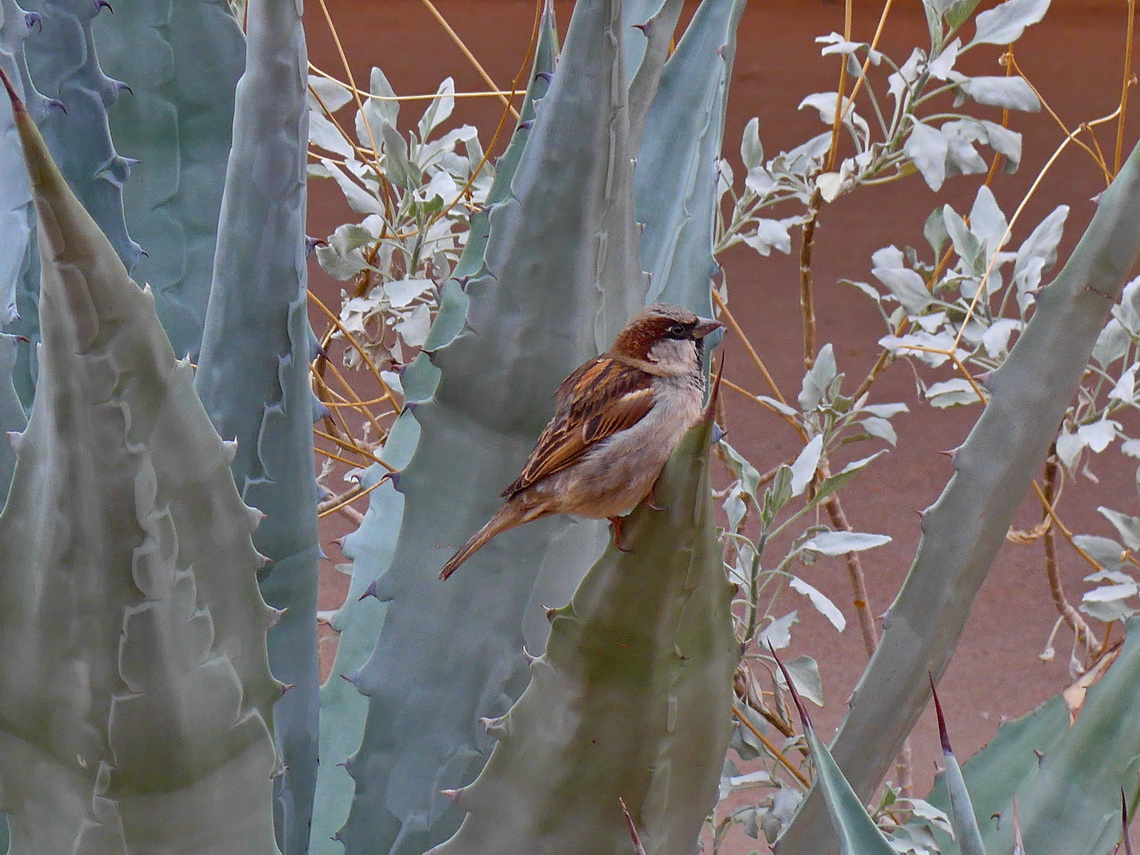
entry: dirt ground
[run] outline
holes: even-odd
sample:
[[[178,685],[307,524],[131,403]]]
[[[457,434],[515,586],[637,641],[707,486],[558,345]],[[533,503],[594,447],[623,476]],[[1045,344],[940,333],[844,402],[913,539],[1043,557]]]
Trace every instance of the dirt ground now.
[[[1057,636],[1054,662],[1037,659],[1057,618],[1044,577],[1041,545],[1007,545],[1001,550],[940,689],[959,756],[969,756],[988,741],[1003,718],[1020,716],[1066,685],[1071,634],[1063,628]],[[940,453],[959,444],[980,412],[977,407],[935,411],[916,398],[912,370],[898,362],[874,385],[873,402],[904,401],[911,411],[895,420],[899,444],[844,495],[854,529],[892,535],[891,545],[863,554],[873,611],[879,615],[888,607],[913,559],[919,536],[917,513],[935,500],[951,474],[948,459]],[[834,57],[821,58],[814,37],[843,29],[843,3],[814,0],[753,0],[742,21],[731,91],[725,148],[740,173],[738,149],[744,124],[757,115],[766,153],[788,148],[819,130],[817,114],[796,111],[803,96],[835,87],[839,64]],[[818,292],[819,342],[833,342],[841,371],[860,379],[877,356],[881,324],[870,303],[837,280],[870,278],[870,253],[889,244],[921,246],[923,224],[936,198],[917,176],[905,181],[853,194],[824,209],[817,234],[814,267]],[[1126,7],[1122,2],[1055,1],[1046,21],[1028,31],[1015,50],[1018,62],[1055,113],[1071,128],[1114,110],[1121,87]],[[399,94],[432,93],[443,77],[454,76],[459,92],[487,88],[421,0],[327,0],[358,82],[367,81],[370,66],[381,66]],[[767,259],[742,249],[724,259],[733,311],[787,396],[799,390],[802,353],[797,258],[775,254]],[[834,558],[804,569],[805,578],[840,604],[850,621],[841,636],[792,593],[785,606],[801,611],[793,652],[814,655],[820,663],[829,704],[815,719],[824,735],[832,734],[865,661],[843,565]],[[530,0],[438,0],[438,9],[499,85],[506,87],[522,65],[534,9]],[[1047,175],[1014,231],[1015,244],[1058,203],[1072,206],[1060,257],[1065,258],[1092,213],[1091,198],[1105,187],[1088,156],[1070,148]],[[1061,514],[1074,532],[1113,535],[1096,505],[1139,515],[1134,462],[1116,457],[1092,463],[1099,484],[1083,478],[1067,485]],[[727,398],[730,440],[763,471],[795,454],[798,439],[782,421],[739,395]],[[1064,136],[1056,120],[1044,114],[1013,114],[1010,126],[1026,135],[1020,172],[999,177],[993,189],[1008,215]],[[901,62],[926,35],[920,3],[909,1],[892,12],[880,47]],[[351,217],[332,184],[316,184],[310,202],[310,234],[324,236]],[[340,74],[341,65],[318,2],[309,0],[310,59],[321,68]],[[919,794],[933,777],[937,739],[932,713],[924,717],[913,738]],[[768,391],[737,340],[726,338],[727,376],[760,394]],[[502,108],[492,99],[467,99],[456,108],[456,119],[479,125],[486,140]],[[977,184],[973,178],[949,179],[940,197],[962,212],[969,210]],[[854,37],[869,41],[883,4],[858,1],[854,10]],[[1079,599],[1085,567],[1072,550],[1061,549],[1065,586],[1072,600]],[[996,48],[969,57],[974,73],[1001,74]],[[324,608],[339,604],[344,584],[328,562]],[[333,300],[339,286],[312,264],[312,285]],[[1140,103],[1134,92],[1125,150],[1140,136]],[[1027,501],[1019,512],[1019,526],[1030,528],[1040,520],[1040,508]],[[564,33],[572,3],[557,2],[560,28]],[[1112,149],[1115,128],[1099,132],[1102,148]],[[341,560],[336,546],[325,546],[333,560]]]

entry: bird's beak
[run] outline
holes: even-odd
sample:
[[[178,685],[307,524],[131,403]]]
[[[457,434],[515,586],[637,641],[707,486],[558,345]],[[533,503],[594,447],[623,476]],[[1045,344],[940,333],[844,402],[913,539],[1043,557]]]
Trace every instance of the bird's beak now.
[[[704,318],[699,318],[697,323],[693,330],[693,337],[699,340],[703,338],[712,332],[723,327],[723,325],[719,320]]]

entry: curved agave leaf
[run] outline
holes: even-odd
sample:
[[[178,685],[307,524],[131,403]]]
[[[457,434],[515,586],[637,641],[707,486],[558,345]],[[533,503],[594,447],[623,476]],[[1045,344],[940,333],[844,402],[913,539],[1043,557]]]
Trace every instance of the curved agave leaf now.
[[[815,767],[815,782],[825,801],[833,829],[839,842],[839,855],[893,855],[894,850],[842,773],[824,742],[819,737],[788,670],[771,649],[793,699],[802,723],[804,736]]]
[[[1096,338],[1140,253],[1140,145],[1100,199],[1097,212],[1063,270],[1041,294],[1037,310],[1005,363],[986,382],[992,398],[954,459],[955,472],[939,500],[923,514],[922,537],[915,561],[886,621],[882,639],[853,696],[852,705],[830,749],[857,793],[866,798],[877,786],[929,698],[928,672],[937,680],[949,662],[976,595],[1011,522],[1012,515],[1040,464],[1075,390]],[[775,847],[779,855],[826,852],[833,841],[822,819],[823,803],[818,793],[812,791]]]
[[[15,366],[18,342],[10,336],[0,335],[0,509],[6,499],[14,468],[16,456],[13,444],[9,439],[10,434],[23,431],[27,422],[26,414],[12,383],[12,373]]]
[[[622,553],[611,545],[585,576],[568,606],[554,610],[546,653],[532,662],[530,686],[506,715],[486,726],[499,741],[477,782],[454,794],[459,807],[469,812],[455,837],[433,850],[433,855],[498,855],[505,852],[532,852],[547,855],[628,855],[633,849],[621,805],[626,805],[646,852],[662,855],[692,855],[700,829],[716,799],[716,787],[731,732],[732,678],[740,654],[731,619],[732,588],[725,576],[710,490],[708,459],[712,418],[687,433],[654,488],[660,511],[643,502],[628,519],[622,533],[631,551]]]
[[[307,312],[305,240],[307,125],[307,61],[300,4],[294,0],[264,0],[249,6],[246,71],[237,87],[234,135],[220,217],[214,275],[195,385],[219,433],[238,440],[232,470],[244,501],[268,515],[254,536],[254,546],[271,560],[260,576],[261,592],[272,606],[288,610],[268,636],[270,664],[276,678],[294,686],[275,707],[276,738],[285,768],[276,781],[274,812],[280,846],[287,855],[308,851],[318,756],[319,681],[316,615],[318,575],[317,491],[313,469],[312,398],[309,382],[310,334]]]
[[[0,646],[22,653],[0,659],[0,805],[9,815],[12,855],[55,853],[277,853],[269,820],[275,753],[270,733],[271,707],[281,691],[266,664],[265,630],[277,614],[262,601],[254,576],[260,560],[249,539],[258,517],[238,497],[228,468],[229,452],[213,430],[193,389],[190,363],[177,361],[153,310],[153,297],[134,285],[104,234],[71,193],[26,112],[17,115],[40,220],[43,324],[41,391],[20,442],[11,498],[0,519]]]
[[[6,325],[16,317],[16,285],[25,272],[35,219],[35,213],[17,129],[7,99],[0,98],[0,232],[5,238],[0,244],[0,324]],[[26,98],[24,79],[26,70],[23,43],[35,21],[12,0],[0,0],[0,64],[22,98]]]
[[[38,16],[34,37],[25,44],[26,61],[36,88],[43,96],[29,100],[29,111],[40,129],[54,158],[70,187],[110,240],[129,273],[140,257],[140,247],[127,234],[121,192],[134,162],[117,154],[108,130],[107,108],[121,95],[123,84],[104,75],[99,63],[92,32],[92,21],[106,3],[96,3],[91,0],[29,0],[28,10]],[[38,298],[40,271],[35,253],[17,290],[18,319],[8,325],[6,331],[28,338],[29,345],[20,349],[15,384],[26,407],[33,399],[38,370],[35,343],[39,341]]]
[[[667,302],[684,306],[702,316],[712,317],[710,281],[720,270],[712,255],[717,196],[717,165],[721,152],[729,82],[735,51],[735,32],[747,0],[704,0],[665,67],[656,95],[649,110],[640,146],[634,185],[637,217],[645,226],[641,246],[641,263],[652,278],[648,302]]]
[[[631,136],[635,141],[640,140],[644,129],[646,115],[655,96],[683,6],[683,0],[625,0],[622,5],[622,49],[628,89]]]
[[[389,481],[371,491],[369,507],[360,528],[343,539],[343,552],[351,561],[351,582],[344,604],[329,618],[329,623],[338,633],[337,651],[330,675],[320,689],[320,750],[310,846],[314,855],[341,855],[345,849],[334,837],[346,819],[355,786],[345,767],[349,758],[360,746],[368,704],[352,683],[374,647],[384,619],[386,605],[371,597],[361,599],[367,589],[392,561],[403,514],[404,498]],[[418,426],[410,412],[403,413],[393,425],[380,456],[388,464],[398,469],[406,465],[418,441]],[[374,464],[361,479],[361,488],[370,489],[386,470]]]
[[[503,714],[525,686],[524,640],[534,650],[544,644],[540,604],[562,600],[596,554],[603,531],[596,523],[551,518],[505,534],[476,555],[456,578],[443,585],[435,576],[443,562],[497,507],[499,491],[516,475],[551,411],[554,388],[574,367],[609,345],[620,326],[642,305],[647,282],[638,265],[631,196],[631,149],[619,46],[620,3],[615,0],[583,0],[577,4],[554,80],[541,103],[508,196],[490,209],[491,230],[483,270],[461,289],[445,289],[442,314],[422,355],[403,378],[422,434],[415,455],[398,480],[406,504],[396,557],[373,588],[381,600],[391,600],[376,649],[356,683],[370,701],[362,746],[348,766],[356,781],[356,795],[341,837],[348,853],[387,851],[417,854],[453,833],[461,817],[438,792],[470,782],[491,747],[478,719]]]
[[[470,218],[468,238],[461,257],[453,273],[454,279],[461,280],[479,273],[483,265],[490,228],[489,208],[508,198],[512,181],[535,118],[537,102],[545,96],[554,72],[559,50],[553,0],[546,0],[540,21],[532,74],[520,111],[518,123],[506,149],[495,165],[495,178],[486,198],[485,207],[475,212]]]
[[[212,276],[219,213],[232,134],[235,87],[245,63],[244,36],[225,0],[114,0],[115,15],[100,15],[94,22],[94,35],[104,70],[131,87],[132,97],[119,99],[108,111],[115,146],[138,160],[122,192],[127,227],[146,252],[131,273],[136,279],[152,286],[159,315],[177,353],[197,361]]]
[[[375,645],[387,608],[375,598],[360,598],[391,565],[404,511],[404,496],[388,481],[371,491],[368,511],[359,529],[344,538],[343,552],[351,561],[352,577],[345,603],[328,621],[339,634],[337,652],[330,676],[321,689],[320,762],[311,846],[317,855],[340,855],[344,847],[335,839],[337,830],[345,823],[355,784],[345,769],[350,756],[360,747],[369,702],[354,687],[356,677]],[[541,20],[534,66],[517,127],[503,156],[497,161],[494,181],[488,195],[488,206],[505,200],[534,119],[536,102],[545,95],[554,69],[558,49],[553,3],[548,0]],[[399,415],[383,448],[382,459],[397,470],[406,467],[420,438],[419,424],[410,409]],[[444,287],[440,319],[433,329],[430,348],[452,339],[466,316],[468,301],[456,282],[447,282]],[[489,231],[489,213],[485,209],[472,214],[468,242],[453,274],[460,278],[478,273],[482,269]],[[415,389],[414,374],[404,382],[407,401],[430,400],[431,390]],[[368,489],[388,471],[376,464],[366,472],[361,485]]]
[[[1103,678],[1089,689],[1075,722],[1070,725],[1068,707],[1060,694],[1020,720],[1003,724],[992,742],[964,764],[964,779],[980,817],[1000,816],[1003,821],[984,824],[981,838],[989,855],[1014,852],[1013,801],[1015,797],[1026,851],[1032,853],[1066,852],[1075,855],[1107,855],[1120,837],[1120,797],[1124,791],[1130,816],[1140,800],[1140,724],[1135,713],[1140,706],[1140,620],[1129,621],[1126,642]],[[939,779],[929,801],[943,807],[947,803],[946,781]],[[954,841],[940,835],[943,854],[956,855],[960,851]]]

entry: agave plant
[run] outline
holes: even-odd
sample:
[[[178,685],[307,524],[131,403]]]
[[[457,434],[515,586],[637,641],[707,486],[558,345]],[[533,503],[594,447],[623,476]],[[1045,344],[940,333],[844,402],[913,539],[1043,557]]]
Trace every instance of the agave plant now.
[[[226,5],[208,0],[122,3],[113,20],[81,0],[54,0],[28,12],[2,0],[0,56],[16,111],[3,114],[0,153],[0,210],[16,241],[0,249],[8,337],[0,345],[0,421],[24,432],[0,467],[12,486],[0,523],[6,592],[0,634],[14,651],[0,670],[0,807],[10,815],[11,852],[579,852],[692,852],[711,803],[731,730],[733,675],[740,653],[709,490],[710,419],[688,435],[665,470],[657,494],[668,510],[636,509],[630,523],[633,553],[617,553],[596,522],[549,519],[499,537],[446,586],[434,579],[449,550],[487,516],[549,416],[551,392],[571,368],[597,353],[648,298],[710,312],[724,112],[742,0],[704,0],[672,52],[680,0],[578,0],[558,61],[552,6],[547,3],[521,120],[470,225],[463,253],[423,304],[434,321],[399,379],[404,407],[360,481],[372,504],[344,551],[353,561],[349,599],[329,620],[342,635],[332,678],[317,691],[317,522],[311,422],[323,414],[310,395],[304,235],[308,76],[299,4],[257,0],[249,6],[243,63],[240,28]],[[1140,248],[1134,153],[1063,272],[1043,293],[1013,352],[987,383],[990,398],[941,501],[924,516],[924,543],[833,751],[838,767],[819,763],[819,791],[835,793],[838,768],[853,782],[847,809],[875,788],[948,661],[980,582]],[[1015,791],[1024,817],[1047,814],[1063,786],[1079,779],[1091,800],[1071,830],[1089,853],[1105,851],[1109,816],[1136,753],[1130,719],[1134,634],[1070,731],[1051,733],[1046,762],[1035,772],[1021,751],[1005,779],[965,766],[969,786],[1004,812]],[[382,159],[359,169],[362,186],[394,181],[430,210],[422,165],[383,109],[360,109],[362,126],[382,142]],[[787,854],[829,850],[821,796],[811,795],[776,847]],[[773,507],[807,491],[821,458],[821,440],[775,478]],[[1037,14],[1040,5],[1008,0],[987,25],[1002,34]],[[834,382],[823,357],[805,385],[805,410],[825,401]],[[901,134],[895,143],[931,180],[937,158]],[[867,163],[854,161],[821,184],[839,193]],[[974,3],[926,6],[961,27]],[[209,79],[187,67],[206,49],[219,54]],[[361,248],[346,239],[323,254],[347,265]],[[32,205],[39,212],[38,250],[30,256]]]

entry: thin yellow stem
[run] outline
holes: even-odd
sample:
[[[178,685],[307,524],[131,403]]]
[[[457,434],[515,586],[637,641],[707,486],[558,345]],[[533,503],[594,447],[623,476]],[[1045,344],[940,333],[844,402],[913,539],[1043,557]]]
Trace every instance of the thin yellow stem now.
[[[722,298],[715,289],[711,291],[713,300],[722,316],[739,339],[775,397],[779,402],[786,405],[786,401],[759,355],[730,311]]]
[[[1132,61],[1136,7],[1135,0],[1127,0],[1128,6],[1123,78],[1120,101],[1120,117],[1118,121],[1115,148],[1113,174],[1119,173],[1121,167],[1127,106],[1129,91],[1133,82],[1132,67]]]
[[[319,0],[319,4],[331,33],[337,50],[354,94],[358,110],[363,110],[363,104],[344,48],[327,6],[325,0]],[[379,147],[376,142],[370,124],[365,121],[365,125],[373,151],[379,151]]]
[[[430,0],[421,0],[421,1],[483,79],[492,90],[500,90],[497,85],[444,17]],[[499,95],[500,100],[511,112],[517,121],[520,115],[505,96]]]
[[[871,42],[867,57],[862,64],[860,77],[856,82],[843,113],[843,118],[854,109],[854,101],[861,89],[871,63],[870,54],[876,50],[885,27],[885,23],[889,14],[893,0],[886,0],[875,33]],[[830,170],[833,166],[833,159],[829,165]]]
[[[734,705],[733,713],[742,724],[749,729],[752,733],[765,747],[778,762],[786,769],[806,788],[811,786],[810,780],[791,763],[779,749],[759,731],[747,717]]]
[[[366,351],[343,325],[338,317],[314,294],[310,290],[309,295],[310,299],[338,329],[352,347],[356,350],[375,378],[380,385],[384,398],[388,400],[394,411],[399,412],[402,408],[383,378],[379,369],[370,358]],[[343,381],[335,367],[329,360],[329,365],[336,375]],[[360,398],[354,395],[359,404]]]
[[[1032,486],[1042,505],[1044,511],[1052,523],[1062,534],[1078,555],[1097,571],[1104,569],[1092,556],[1075,543],[1073,532],[1065,526],[1055,511],[1054,504],[1050,502],[1041,486],[1034,479]]]
[[[1001,62],[1009,67],[1030,87],[1045,110],[1065,134],[1069,138],[1080,147],[1085,150],[1102,171],[1106,180],[1106,184],[1111,182],[1112,176],[1103,157],[1075,136],[1078,132],[1101,122],[1081,124],[1075,132],[1070,132],[1064,122],[1052,108],[1042,94],[1018,65],[1011,49],[1001,58]]]
[[[806,439],[803,429],[794,419],[746,389],[723,377],[721,382],[727,387],[743,395],[753,402],[761,405],[775,414],[785,421],[800,433],[800,435]]]
[[[342,448],[365,457],[372,462],[376,463],[391,472],[397,471],[394,467],[386,463],[378,457],[368,450],[360,446],[349,443],[339,438],[318,429],[314,429],[314,435],[331,442]]]
[[[844,105],[844,99],[847,77],[847,55],[840,55],[841,64],[832,129],[831,143],[826,164],[826,171],[833,171],[838,149],[839,129],[845,116]],[[847,41],[851,41],[853,0],[845,0],[844,9],[844,37]]]
[[[314,448],[314,452],[327,458],[344,464],[353,467],[358,467],[360,462],[350,460],[324,448],[318,446]]]
[[[389,102],[422,101],[438,100],[445,97],[450,97],[458,99],[467,98],[496,97],[511,97],[524,94],[525,90],[498,90],[444,93],[437,92],[430,94],[381,96],[359,89],[352,85],[341,80],[331,73],[327,72],[310,62],[309,71],[318,76],[323,77],[336,83],[346,90],[362,98],[371,100]]]
[[[322,518],[337,512],[346,507],[358,499],[367,495],[382,484],[382,480],[365,489],[364,489],[342,502],[319,513],[317,518]]]

